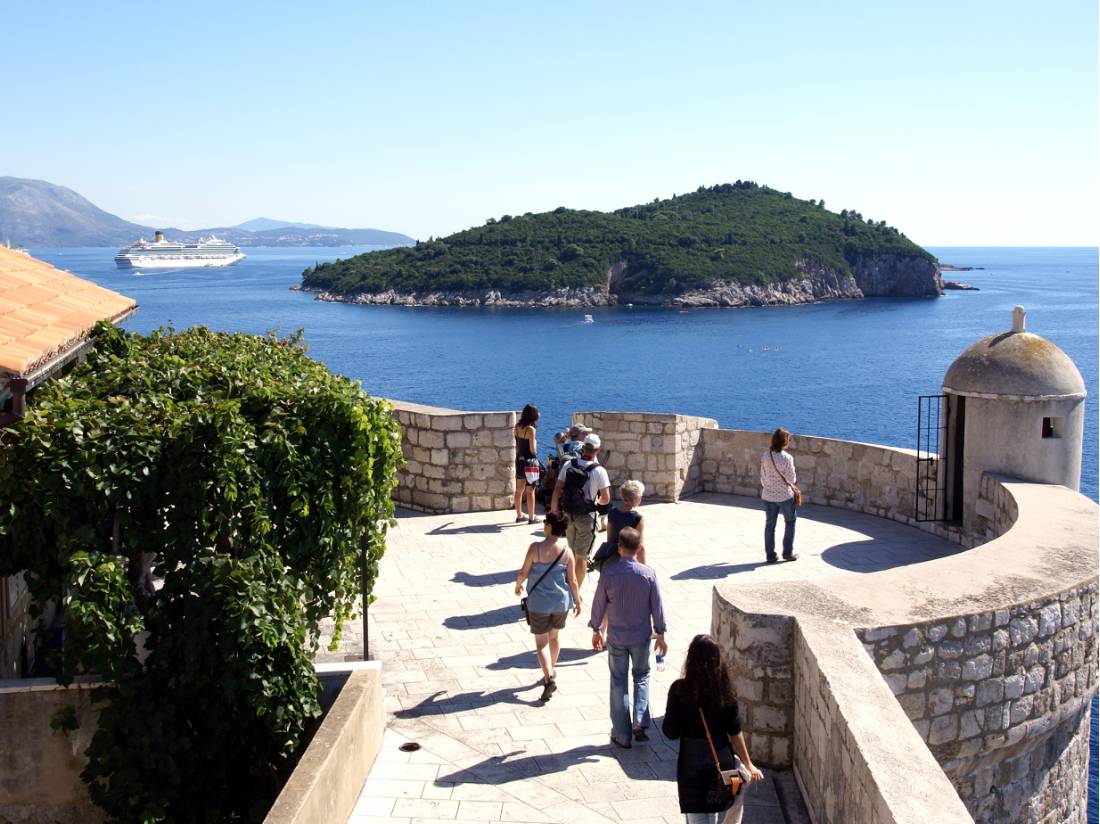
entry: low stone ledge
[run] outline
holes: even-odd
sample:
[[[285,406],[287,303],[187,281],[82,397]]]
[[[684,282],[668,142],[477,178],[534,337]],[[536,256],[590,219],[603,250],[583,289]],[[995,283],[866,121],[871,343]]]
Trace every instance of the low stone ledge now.
[[[346,680],[294,771],[264,820],[266,824],[312,824],[316,822],[342,822],[348,819],[380,748],[385,728],[380,662],[359,662],[347,664],[317,664],[316,669],[322,680],[346,672]]]

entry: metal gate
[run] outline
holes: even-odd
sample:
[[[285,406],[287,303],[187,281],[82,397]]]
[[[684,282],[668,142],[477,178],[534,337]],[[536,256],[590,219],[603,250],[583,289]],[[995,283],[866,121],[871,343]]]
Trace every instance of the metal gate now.
[[[946,470],[944,463],[945,452],[942,448],[948,444],[948,422],[945,416],[945,395],[931,395],[918,397],[915,518],[919,522],[946,520]]]

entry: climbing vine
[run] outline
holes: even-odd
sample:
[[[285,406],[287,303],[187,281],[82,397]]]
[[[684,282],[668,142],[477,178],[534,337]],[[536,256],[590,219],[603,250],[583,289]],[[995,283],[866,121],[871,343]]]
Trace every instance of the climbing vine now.
[[[295,761],[303,733],[319,710],[312,664],[322,619],[335,615],[337,630],[352,614],[359,590],[360,552],[366,552],[368,588],[373,584],[393,511],[391,495],[401,457],[399,432],[387,405],[307,356],[300,337],[230,335],[199,328],[140,336],[100,323],[88,359],[66,376],[37,389],[25,420],[0,438],[0,576],[23,571],[37,609],[52,601],[64,606],[63,682],[82,672],[102,676],[102,710],[84,774],[94,801],[119,821],[260,821]]]

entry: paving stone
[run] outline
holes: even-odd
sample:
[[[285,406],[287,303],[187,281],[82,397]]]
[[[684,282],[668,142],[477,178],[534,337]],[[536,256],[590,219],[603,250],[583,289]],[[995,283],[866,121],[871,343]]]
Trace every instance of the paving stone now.
[[[873,574],[875,570],[957,552],[957,546],[891,521],[809,505],[800,512],[797,563],[765,567],[758,539],[764,516],[758,499],[703,494],[680,503],[645,505],[648,560],[658,573],[669,624],[670,655],[664,671],[651,670],[651,705],[655,720],[650,743],[623,752],[609,745],[607,656],[592,652],[585,618],[599,577],[588,576],[581,591],[585,610],[562,630],[557,692],[547,703],[538,702],[541,678],[530,633],[519,612],[512,582],[527,545],[542,532],[512,521],[508,511],[430,516],[402,511],[389,536],[369,614],[373,656],[383,659],[389,722],[383,748],[356,807],[357,819],[495,821],[582,824],[681,822],[675,787],[675,742],[665,743],[658,729],[669,685],[678,677],[687,644],[695,634],[711,630],[711,587],[722,579],[761,583]],[[774,791],[754,786],[747,802],[745,822],[771,822],[780,809]],[[334,660],[359,654],[358,621],[349,624]],[[396,749],[404,740],[417,740],[422,749],[409,755]],[[924,635],[932,643],[950,631],[933,627]],[[844,546],[843,556],[830,564],[826,550]],[[890,629],[879,631],[888,643],[905,643]],[[919,639],[907,638],[915,656],[926,653]],[[378,795],[374,790],[403,794],[397,798]]]

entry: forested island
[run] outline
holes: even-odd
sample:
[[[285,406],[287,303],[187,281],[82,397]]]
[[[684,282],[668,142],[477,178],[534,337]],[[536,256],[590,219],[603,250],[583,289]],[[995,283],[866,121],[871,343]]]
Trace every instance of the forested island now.
[[[807,201],[750,181],[738,181],[608,213],[559,207],[551,212],[490,218],[485,225],[407,247],[369,253],[309,268],[303,273],[301,289],[317,292],[321,299],[353,302],[444,305],[589,306],[623,303],[729,306],[805,303],[824,299],[943,294],[937,259],[884,221],[871,221],[855,211],[830,212],[822,201]]]

